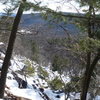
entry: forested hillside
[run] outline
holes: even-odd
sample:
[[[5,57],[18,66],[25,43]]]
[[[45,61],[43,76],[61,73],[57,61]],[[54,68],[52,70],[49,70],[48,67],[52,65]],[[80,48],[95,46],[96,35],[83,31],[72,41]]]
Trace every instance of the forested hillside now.
[[[99,14],[100,6],[100,0],[72,0],[70,1],[66,0],[62,1],[57,0],[57,4],[61,3],[61,7],[57,6],[56,10],[50,9],[49,4],[46,6],[42,6],[42,0],[40,2],[36,0],[32,1],[22,0],[3,0],[5,1],[0,1],[0,5],[5,6],[4,13],[0,12],[0,99],[7,100],[100,100],[100,41],[100,18]],[[58,10],[62,7],[63,8],[68,2],[78,13],[73,12],[69,13],[68,9],[64,12]],[[32,10],[34,13],[24,14],[24,12]],[[73,5],[76,4],[76,6]]]

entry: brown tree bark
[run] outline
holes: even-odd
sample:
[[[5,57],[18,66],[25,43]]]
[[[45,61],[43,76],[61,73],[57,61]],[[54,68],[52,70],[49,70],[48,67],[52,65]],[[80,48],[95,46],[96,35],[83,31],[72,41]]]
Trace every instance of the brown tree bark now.
[[[86,82],[83,84],[85,84],[84,89],[85,90],[81,92],[83,92],[81,96],[81,100],[86,100],[88,90],[91,79],[92,74],[95,67],[97,63],[100,58],[100,51],[95,58],[92,63],[86,76],[85,79]]]
[[[14,20],[13,27],[12,25],[11,35],[10,36],[8,45],[6,53],[2,67],[0,81],[0,98],[3,98],[4,97],[4,93],[6,80],[7,73],[9,66],[10,61],[12,54],[15,41],[16,37],[16,33],[17,33],[18,26],[20,22],[21,17],[23,12],[23,8],[24,6],[23,5],[26,0],[22,0],[22,2],[19,7],[18,11]]]
[[[92,74],[93,70],[91,70],[92,67],[94,69],[95,66],[96,66],[96,64],[98,62],[99,59],[98,59],[95,61],[96,58],[99,56],[97,55],[97,56],[94,60],[93,62],[91,62],[91,51],[87,53],[87,65],[86,65],[86,71],[85,70],[84,79],[83,79],[82,92],[81,92],[81,100],[86,100],[88,89],[89,88],[90,81]],[[94,14],[95,12],[94,11],[92,16],[92,10],[94,9],[93,6],[91,6],[91,5],[89,6],[89,18],[88,18],[88,36],[89,38],[93,38],[94,34],[95,31],[94,30],[95,21],[94,21],[95,20],[95,14]],[[91,23],[91,20],[93,20],[93,23]],[[91,19],[93,17],[94,19]],[[91,44],[91,43],[90,43]],[[92,63],[92,64],[91,64]],[[95,64],[94,64],[95,63]]]
[[[81,99],[82,100],[86,100],[87,92],[87,88],[86,84],[89,84],[87,82],[88,76],[87,78],[89,71],[91,58],[91,54],[90,51],[87,55],[87,60],[86,71],[85,72],[83,81],[82,86]],[[85,99],[82,99],[83,98]]]

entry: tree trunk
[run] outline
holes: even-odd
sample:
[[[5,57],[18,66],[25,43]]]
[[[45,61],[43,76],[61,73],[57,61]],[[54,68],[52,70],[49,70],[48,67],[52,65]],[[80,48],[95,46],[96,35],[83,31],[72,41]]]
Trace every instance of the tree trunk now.
[[[88,77],[89,69],[91,65],[91,51],[87,53],[87,58],[86,62],[87,60],[85,75],[84,73],[84,77],[82,85],[81,99],[81,100],[86,100],[88,88],[87,87],[88,81],[87,83]],[[91,22],[92,8],[93,7],[89,6],[89,12],[88,25],[88,37],[91,38],[92,38],[92,31],[91,26],[92,26]],[[91,43],[90,42],[90,44],[91,44]],[[83,98],[84,99],[82,99],[82,98]]]
[[[98,54],[95,58],[92,63],[86,76],[85,77],[84,89],[83,89],[81,97],[81,100],[86,100],[88,90],[91,79],[92,74],[95,67],[97,63],[100,58],[100,53],[98,53]]]
[[[87,81],[88,76],[87,78],[89,71],[91,58],[91,54],[90,51],[87,55],[87,62],[86,69],[83,81],[82,86],[82,91],[81,95],[82,97],[81,98],[85,97],[83,98],[86,98],[87,94],[87,88],[86,84],[88,84]],[[84,100],[86,99],[82,99]],[[84,95],[85,96],[83,96],[83,95]]]
[[[8,45],[6,53],[2,67],[1,71],[0,84],[0,98],[3,98],[4,97],[4,93],[6,81],[7,72],[9,67],[10,60],[12,55],[14,45],[16,37],[16,35],[19,23],[23,12],[23,4],[25,1],[27,0],[23,0],[23,3],[21,3],[19,7],[18,11],[14,20],[13,26],[11,31],[11,35],[10,36]]]

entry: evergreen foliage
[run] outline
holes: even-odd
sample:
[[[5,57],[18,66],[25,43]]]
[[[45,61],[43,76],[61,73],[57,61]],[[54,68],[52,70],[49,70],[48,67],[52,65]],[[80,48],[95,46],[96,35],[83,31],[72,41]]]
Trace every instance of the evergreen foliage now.
[[[84,37],[78,41],[75,45],[69,46],[70,47],[74,46],[76,50],[76,53],[73,49],[73,52],[76,54],[72,57],[76,57],[76,55],[77,51],[82,53],[85,54],[86,60],[85,58],[86,70],[84,76],[84,82],[83,80],[82,90],[79,84],[74,86],[77,88],[77,91],[82,91],[82,92],[81,100],[86,100],[86,97],[93,72],[100,58],[100,40],[99,42],[100,36],[100,30],[98,29],[100,18],[96,13],[100,10],[100,0],[75,0],[80,3],[80,7],[82,7],[86,6],[90,9],[84,11],[85,14],[81,16],[80,15],[76,16],[73,14],[71,14],[67,15],[60,12],[57,12],[50,9],[46,7],[40,7],[41,2],[36,3],[32,3],[28,2],[22,3],[25,1],[17,1],[11,0],[11,3],[15,6],[4,10],[7,12],[7,15],[10,15],[13,10],[14,10],[21,4],[17,18],[15,18],[15,25],[13,25],[12,32],[12,38],[10,39],[10,43],[12,43],[8,45],[7,54],[5,58],[2,70],[1,79],[2,77],[3,81],[0,87],[2,93],[0,95],[1,99],[3,97],[5,81],[8,68],[8,64],[11,58],[11,56],[15,39],[16,38],[16,34],[18,27],[19,22],[23,11],[24,10],[28,11],[26,10],[32,9],[35,11],[41,11],[44,18],[49,20],[50,21],[52,20],[58,22],[58,23],[62,21],[67,22],[67,17],[71,17],[76,18],[75,22],[85,33]],[[65,89],[67,92],[75,91],[73,85],[78,83],[77,82],[81,79],[78,77],[73,77],[69,83],[65,84],[57,77],[48,83],[50,84],[50,85],[52,89],[57,90],[57,89],[61,89],[66,85]],[[68,60],[66,58],[56,55],[55,55],[53,59],[52,65],[52,69],[53,71],[57,71],[61,74],[62,74],[64,69],[66,68],[68,64]],[[38,55],[39,51],[38,51],[39,49],[36,43],[34,42],[33,42],[32,46],[33,54],[33,60],[37,60],[39,56]],[[29,61],[26,61],[26,65],[27,67],[25,71],[26,73],[30,75],[34,73],[35,70]],[[39,67],[38,70],[39,71],[39,75],[45,79],[47,79],[49,75],[48,76],[48,72],[41,67]],[[59,40],[55,39],[47,42],[52,45],[53,44],[62,45],[63,41],[61,39],[60,43]],[[83,57],[77,56],[78,59],[80,59]],[[69,44],[68,45],[64,44],[63,46],[67,47]],[[7,0],[3,3],[7,4]],[[8,29],[11,29],[11,27],[8,27]],[[81,20],[78,18],[82,18],[82,20]],[[18,16],[20,15],[20,19]],[[15,33],[14,35],[13,37],[13,33]],[[5,75],[2,74],[4,74],[5,72]],[[18,17],[18,21],[17,20]],[[98,19],[99,17],[99,21]],[[11,41],[12,39],[13,41]],[[72,41],[71,43],[73,43]],[[2,87],[3,85],[3,89]],[[14,40],[13,39],[14,37]],[[70,88],[70,91],[69,90]]]
[[[25,61],[25,65],[24,74],[27,76],[32,76],[34,74],[35,70],[36,69],[32,66],[32,62],[28,60]]]
[[[56,90],[61,90],[63,88],[64,84],[59,78],[60,77],[56,77],[51,81],[50,80],[49,84],[51,88],[51,89]]]
[[[49,74],[45,69],[40,66],[38,68],[38,73],[40,77],[46,80],[47,78],[48,80]]]
[[[39,48],[36,42],[34,40],[32,43],[32,49],[33,55],[32,59],[37,62],[38,62],[39,58]]]
[[[52,70],[54,71],[58,71],[60,73],[67,67],[68,61],[67,59],[62,57],[58,55],[55,55],[53,59],[52,66]]]

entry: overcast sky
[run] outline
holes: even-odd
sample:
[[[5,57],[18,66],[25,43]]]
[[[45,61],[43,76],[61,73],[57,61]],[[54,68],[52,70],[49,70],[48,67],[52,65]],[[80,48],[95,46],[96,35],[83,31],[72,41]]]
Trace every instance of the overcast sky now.
[[[76,9],[76,7],[78,11],[79,9],[79,5],[78,4],[73,1],[75,0],[66,0],[66,1],[71,1],[69,2],[63,2],[61,1],[65,1],[65,0],[40,0],[43,1],[44,6],[45,5],[48,5],[49,8],[56,10],[58,9],[59,11],[68,12],[77,12]]]
[[[48,7],[54,10],[53,10],[62,11],[62,12],[74,12],[75,13],[81,12],[82,13],[82,9],[79,8],[79,4],[77,3],[74,0],[35,0],[35,1],[41,1],[42,3],[41,5],[43,5],[43,6],[46,5]],[[5,9],[6,7],[9,7],[7,5],[3,5],[0,3],[0,11],[2,13],[5,11],[3,9]],[[62,2],[62,1],[69,1],[69,2]],[[30,13],[30,11],[24,13]],[[32,0],[29,0],[29,1],[32,1]],[[34,0],[33,1],[34,1]]]

